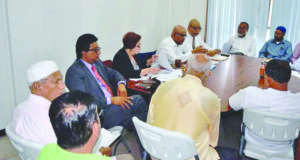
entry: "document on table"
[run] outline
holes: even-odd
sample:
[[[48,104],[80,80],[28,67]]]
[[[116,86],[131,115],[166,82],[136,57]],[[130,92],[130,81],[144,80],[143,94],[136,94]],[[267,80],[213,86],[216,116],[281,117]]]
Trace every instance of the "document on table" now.
[[[148,75],[149,76],[152,78],[155,78],[162,82],[164,82],[178,78],[180,78],[182,75],[182,70],[180,69],[164,69],[159,72],[160,73]]]
[[[292,71],[292,76],[297,77],[295,78],[300,78],[300,72],[296,71]]]
[[[214,55],[216,56],[211,57],[212,60],[219,61],[227,60],[229,58],[227,56],[223,56],[219,54]]]

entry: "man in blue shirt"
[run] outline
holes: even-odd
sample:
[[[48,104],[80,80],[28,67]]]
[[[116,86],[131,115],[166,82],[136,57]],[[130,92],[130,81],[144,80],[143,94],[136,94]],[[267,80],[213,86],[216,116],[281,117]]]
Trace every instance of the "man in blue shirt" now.
[[[274,37],[274,39],[271,39],[265,43],[259,52],[259,57],[264,57],[269,58],[282,60],[289,61],[292,55],[292,45],[290,41],[284,40],[284,36],[286,32],[286,28],[282,26],[278,26],[276,29]]]

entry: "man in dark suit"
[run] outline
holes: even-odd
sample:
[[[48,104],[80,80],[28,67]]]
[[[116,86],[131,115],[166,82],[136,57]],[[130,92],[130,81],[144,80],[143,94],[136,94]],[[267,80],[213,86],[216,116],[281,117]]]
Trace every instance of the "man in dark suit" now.
[[[144,121],[146,120],[147,115],[148,107],[144,100],[140,95],[135,95],[127,98],[127,92],[125,86],[126,82],[122,75],[118,72],[114,70],[103,65],[102,61],[99,58],[100,52],[101,54],[100,48],[97,43],[97,37],[91,34],[84,34],[79,37],[76,43],[76,52],[77,58],[67,71],[66,76],[66,86],[71,90],[77,90],[81,91],[86,92],[94,96],[97,104],[99,108],[103,110],[103,120],[101,124],[104,128],[110,128],[119,125],[123,126],[133,132],[134,128],[132,121],[132,117],[135,116]]]

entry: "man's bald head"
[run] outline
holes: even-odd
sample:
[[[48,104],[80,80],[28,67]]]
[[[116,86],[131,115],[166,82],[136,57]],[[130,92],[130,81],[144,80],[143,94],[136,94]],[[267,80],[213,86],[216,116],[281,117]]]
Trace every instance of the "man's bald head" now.
[[[173,29],[171,36],[174,41],[177,45],[181,45],[184,41],[186,36],[186,29],[182,26],[180,25],[176,25]]]
[[[197,19],[193,19],[191,20],[190,21],[188,27],[188,31],[191,36],[194,37],[198,35],[199,35],[199,34],[201,30],[201,26],[198,20]]]

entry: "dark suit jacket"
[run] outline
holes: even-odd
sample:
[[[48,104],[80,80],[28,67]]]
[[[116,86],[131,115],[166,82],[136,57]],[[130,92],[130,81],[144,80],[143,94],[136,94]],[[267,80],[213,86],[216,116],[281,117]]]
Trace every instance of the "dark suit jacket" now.
[[[65,81],[66,85],[70,91],[75,90],[77,90],[85,92],[90,94],[94,96],[96,101],[97,105],[102,109],[107,106],[107,104],[106,99],[102,90],[97,81],[89,70],[85,65],[80,59],[76,59],[72,65],[68,68]],[[103,65],[102,61],[100,60],[99,60],[95,62],[95,66],[97,70],[100,75],[104,80],[111,88],[115,95],[119,80],[120,81],[125,81],[125,80],[121,74],[114,70]]]
[[[146,64],[148,59],[152,57],[150,56],[146,56],[148,57],[142,56],[139,54],[134,55],[134,58],[140,69],[138,70],[134,70],[129,57],[125,50],[124,46],[123,48],[118,51],[115,55],[113,59],[113,64],[112,68],[121,73],[126,79],[131,78],[140,78],[140,73],[142,69],[147,68]]]

